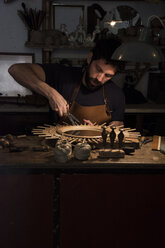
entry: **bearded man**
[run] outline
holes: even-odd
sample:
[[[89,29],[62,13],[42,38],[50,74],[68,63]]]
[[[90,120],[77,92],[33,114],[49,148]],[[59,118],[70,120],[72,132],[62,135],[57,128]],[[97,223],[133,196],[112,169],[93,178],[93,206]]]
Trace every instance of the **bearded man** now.
[[[119,40],[115,38],[98,40],[95,45],[88,55],[86,63],[83,67],[75,67],[67,66],[55,63],[49,64],[31,64],[25,63],[12,65],[9,69],[9,72],[18,83],[31,90],[47,98],[49,103],[52,118],[52,122],[57,123],[66,115],[68,110],[82,123],[86,123],[90,124],[94,123],[101,124],[106,122],[118,126],[123,124],[125,105],[125,98],[121,89],[111,80],[120,68],[121,62],[111,59],[114,52],[121,44]]]

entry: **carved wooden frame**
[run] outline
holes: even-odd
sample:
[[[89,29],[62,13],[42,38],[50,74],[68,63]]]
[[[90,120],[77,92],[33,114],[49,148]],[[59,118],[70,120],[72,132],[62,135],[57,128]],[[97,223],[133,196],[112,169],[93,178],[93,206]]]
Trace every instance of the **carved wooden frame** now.
[[[66,140],[71,143],[77,142],[75,143],[86,141],[89,143],[93,143],[97,144],[101,142],[102,142],[102,128],[105,124],[99,125],[92,125],[94,126],[88,125],[77,125],[73,126],[67,125],[56,125],[58,126],[49,125],[45,124],[44,126],[37,126],[39,127],[33,129],[32,132],[34,135],[38,135],[39,137],[43,137],[46,139],[62,139]],[[122,127],[123,132],[125,137],[125,141],[130,142],[134,142],[138,143],[141,136],[139,132],[132,132],[136,130],[137,129],[126,128]],[[85,135],[81,136],[76,134],[76,132],[81,130],[86,131],[93,131],[100,132],[100,135]],[[121,125],[120,127],[116,127],[115,131],[116,135],[116,141],[118,141],[118,135],[120,131]],[[112,130],[112,125],[106,126],[106,132],[111,132]],[[70,134],[66,133],[66,132],[70,131],[75,132],[75,134],[71,133]]]

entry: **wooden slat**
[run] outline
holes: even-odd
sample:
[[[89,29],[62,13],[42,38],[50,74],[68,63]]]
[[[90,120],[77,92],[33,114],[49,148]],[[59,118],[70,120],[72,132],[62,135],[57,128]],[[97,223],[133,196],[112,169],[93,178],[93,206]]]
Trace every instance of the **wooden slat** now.
[[[160,150],[161,138],[161,136],[155,135],[153,137],[152,150]]]

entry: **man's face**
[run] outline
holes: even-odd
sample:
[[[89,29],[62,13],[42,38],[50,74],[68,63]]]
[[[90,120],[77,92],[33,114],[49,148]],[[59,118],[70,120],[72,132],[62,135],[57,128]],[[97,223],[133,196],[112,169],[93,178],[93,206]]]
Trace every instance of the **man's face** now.
[[[106,64],[105,60],[101,59],[97,60],[94,60],[89,63],[86,69],[83,82],[86,87],[91,90],[95,90],[102,86],[104,84],[114,76],[116,72],[116,68],[113,66],[109,64]]]

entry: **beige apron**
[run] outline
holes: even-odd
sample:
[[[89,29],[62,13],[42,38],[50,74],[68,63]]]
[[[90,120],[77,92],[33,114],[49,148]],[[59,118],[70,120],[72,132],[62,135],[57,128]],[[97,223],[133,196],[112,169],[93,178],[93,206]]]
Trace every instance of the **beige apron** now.
[[[80,86],[81,83],[79,83],[75,88],[70,101],[70,113],[71,113],[82,123],[83,123],[83,119],[89,120],[93,123],[102,124],[111,120],[111,115],[110,106],[108,102],[108,100],[105,93],[105,88],[103,85],[103,95],[105,104],[104,105],[90,106],[83,106],[74,101],[78,93]]]

